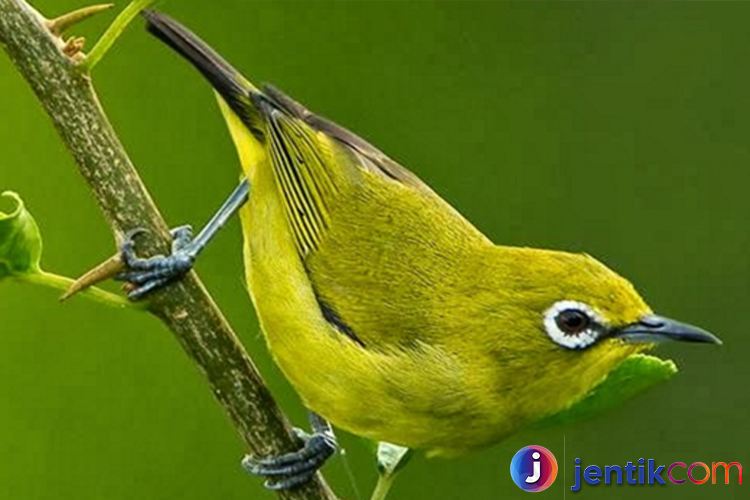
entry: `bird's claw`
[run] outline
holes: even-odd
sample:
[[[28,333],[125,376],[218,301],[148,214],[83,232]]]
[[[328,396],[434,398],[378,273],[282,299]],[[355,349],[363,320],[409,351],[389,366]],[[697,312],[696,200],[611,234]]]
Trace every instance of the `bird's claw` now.
[[[268,490],[284,490],[294,488],[309,481],[317,471],[335,451],[337,447],[336,439],[332,432],[317,432],[310,435],[301,429],[295,428],[294,433],[304,444],[301,450],[269,458],[256,459],[247,455],[242,462],[243,468],[249,473],[266,477],[264,485]]]
[[[181,226],[170,231],[173,239],[172,248],[172,254],[167,256],[159,255],[148,258],[141,258],[136,255],[134,247],[134,241],[135,237],[146,232],[142,227],[129,231],[125,236],[120,248],[121,258],[129,270],[116,276],[115,279],[129,283],[132,287],[127,296],[132,300],[138,300],[147,294],[185,275],[193,266],[195,259],[195,253],[191,249],[192,235],[192,228],[188,226]]]
[[[172,252],[175,253],[186,249],[192,241],[193,237],[193,230],[191,225],[183,225],[170,230],[170,234],[173,240],[172,247]]]

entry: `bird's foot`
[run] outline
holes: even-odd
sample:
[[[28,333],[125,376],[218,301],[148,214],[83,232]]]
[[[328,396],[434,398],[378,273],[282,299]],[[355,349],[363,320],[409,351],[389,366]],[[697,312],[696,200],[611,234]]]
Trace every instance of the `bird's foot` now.
[[[147,230],[140,228],[132,230],[127,233],[120,247],[121,257],[128,270],[118,275],[114,278],[127,283],[133,288],[128,291],[128,297],[132,300],[139,300],[149,293],[185,275],[193,266],[197,254],[192,245],[192,228],[188,225],[175,228],[170,231],[173,241],[171,254],[167,256],[159,255],[148,258],[141,258],[136,255],[134,248],[134,238]]]
[[[264,485],[269,490],[282,490],[291,489],[303,484],[310,480],[337,448],[336,438],[329,426],[327,429],[317,430],[311,435],[298,428],[294,429],[295,434],[304,444],[303,448],[297,451],[269,458],[256,459],[247,455],[242,462],[243,468],[249,473],[266,477]]]

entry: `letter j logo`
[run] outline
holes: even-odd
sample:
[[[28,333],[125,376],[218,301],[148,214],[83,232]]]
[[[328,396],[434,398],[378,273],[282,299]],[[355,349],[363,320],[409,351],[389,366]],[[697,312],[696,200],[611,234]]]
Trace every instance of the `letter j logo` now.
[[[533,492],[539,492],[548,488],[556,479],[558,468],[556,460],[553,454],[547,449],[541,446],[534,445],[521,448],[514,456],[511,463],[510,468],[511,475],[516,485],[524,491]]]

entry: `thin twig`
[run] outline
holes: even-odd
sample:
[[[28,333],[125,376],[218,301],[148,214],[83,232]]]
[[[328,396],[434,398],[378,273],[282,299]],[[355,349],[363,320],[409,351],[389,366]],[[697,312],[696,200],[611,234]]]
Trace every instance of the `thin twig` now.
[[[85,72],[89,73],[104,56],[109,50],[117,39],[134,18],[144,9],[153,4],[157,0],[133,0],[116,18],[101,37],[81,64]]]
[[[89,184],[116,237],[135,227],[145,227],[154,238],[146,238],[139,251],[153,253],[167,251],[169,238],[167,226],[150,197],[102,109],[87,75],[63,54],[44,23],[45,19],[22,0],[0,0],[0,42],[17,68],[30,84],[77,163],[81,174]],[[279,409],[236,336],[194,273],[189,273],[183,280],[154,295],[148,309],[163,321],[190,357],[203,372],[215,396],[228,414],[245,443],[255,456],[266,456],[290,451],[296,448],[288,422]],[[335,496],[319,476],[315,480],[296,490],[280,492],[280,498],[292,500],[334,500]]]

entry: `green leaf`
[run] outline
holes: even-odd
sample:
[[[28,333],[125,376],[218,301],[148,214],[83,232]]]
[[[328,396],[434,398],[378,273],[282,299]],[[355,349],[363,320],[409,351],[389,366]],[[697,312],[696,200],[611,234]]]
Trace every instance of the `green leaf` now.
[[[411,449],[385,442],[379,442],[377,449],[377,467],[381,475],[386,476],[392,476],[407,464],[413,453]]]
[[[0,199],[10,199],[13,205],[12,212],[6,213],[0,210],[0,279],[13,275],[40,273],[40,261],[42,250],[42,242],[39,230],[32,216],[26,209],[20,196],[13,192],[7,191],[0,194]]]
[[[546,417],[536,423],[535,427],[543,427],[565,424],[584,419],[590,418],[616,406],[620,406],[623,402],[668,379],[675,375],[679,371],[674,362],[643,354],[634,354],[627,358],[583,398],[572,406],[557,413]]]

